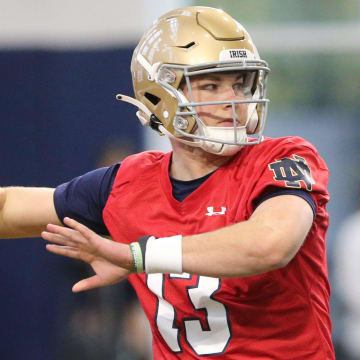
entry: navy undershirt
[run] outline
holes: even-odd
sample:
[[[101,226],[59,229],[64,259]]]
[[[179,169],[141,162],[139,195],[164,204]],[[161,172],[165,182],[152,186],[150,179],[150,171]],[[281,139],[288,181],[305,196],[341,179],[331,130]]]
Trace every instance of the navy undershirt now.
[[[102,213],[112,188],[118,170],[121,164],[119,163],[114,165],[94,170],[72,180],[57,187],[54,194],[54,200],[55,208],[58,216],[62,221],[65,216],[70,217],[84,224],[99,234],[108,235],[109,233],[103,220]],[[170,177],[173,189],[173,195],[175,199],[181,202],[211,176],[214,172],[203,177],[189,181],[182,181]],[[311,195],[306,191],[299,189],[284,189],[280,188],[275,190],[270,193],[263,196],[255,201],[256,206],[270,198],[276,196],[289,194],[299,196],[308,202],[312,209],[315,217],[316,213],[316,205]]]

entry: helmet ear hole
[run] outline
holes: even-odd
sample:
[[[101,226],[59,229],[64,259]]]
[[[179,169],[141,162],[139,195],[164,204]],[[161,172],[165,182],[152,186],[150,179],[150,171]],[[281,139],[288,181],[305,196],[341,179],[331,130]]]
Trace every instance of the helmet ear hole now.
[[[147,99],[155,106],[159,103],[161,99],[155,95],[147,92],[144,93],[146,94],[144,94]]]

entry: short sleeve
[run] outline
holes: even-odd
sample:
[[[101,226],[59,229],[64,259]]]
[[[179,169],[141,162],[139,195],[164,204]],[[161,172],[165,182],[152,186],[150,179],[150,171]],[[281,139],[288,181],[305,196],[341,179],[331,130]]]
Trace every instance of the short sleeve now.
[[[59,186],[55,189],[54,198],[55,209],[60,220],[63,221],[64,217],[69,217],[78,221],[87,226],[97,233],[104,235],[108,235],[109,233],[105,225],[102,214],[104,208],[112,188],[120,164],[116,164],[111,166],[98,169],[87,173]]]
[[[305,192],[309,194],[314,200],[317,209],[322,206],[330,199],[327,190],[328,177],[329,173],[325,163],[318,153],[313,145],[301,138],[291,137],[273,143],[269,142],[266,154],[262,160],[260,175],[252,192],[251,200],[255,208],[259,200],[279,191],[284,189]]]
[[[255,199],[254,202],[257,208],[262,202],[263,202],[271,198],[283,195],[291,195],[300,197],[306,201],[312,209],[314,219],[316,216],[316,205],[314,200],[312,196],[307,191],[296,189],[281,189],[276,191],[275,191],[263,196],[258,199]]]

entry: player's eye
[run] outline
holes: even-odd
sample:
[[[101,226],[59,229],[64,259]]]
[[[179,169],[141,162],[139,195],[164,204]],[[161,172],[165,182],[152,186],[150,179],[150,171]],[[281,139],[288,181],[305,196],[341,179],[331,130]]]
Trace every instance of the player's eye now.
[[[204,83],[205,84],[201,84],[199,87],[200,90],[204,90],[211,91],[217,90],[218,86],[216,83]]]
[[[236,82],[233,86],[233,90],[236,95],[239,96],[244,96],[246,92],[246,88],[244,83],[242,82]]]
[[[233,85],[233,89],[236,90],[242,90],[244,87],[244,83],[242,82],[237,82]]]

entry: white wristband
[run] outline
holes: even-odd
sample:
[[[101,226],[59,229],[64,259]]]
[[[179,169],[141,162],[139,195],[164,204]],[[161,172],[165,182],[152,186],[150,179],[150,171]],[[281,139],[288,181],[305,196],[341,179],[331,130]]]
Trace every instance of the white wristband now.
[[[182,235],[178,235],[174,236],[161,238],[150,237],[147,241],[146,245],[145,266],[145,273],[162,273],[167,274],[171,273],[180,274],[182,273]]]

